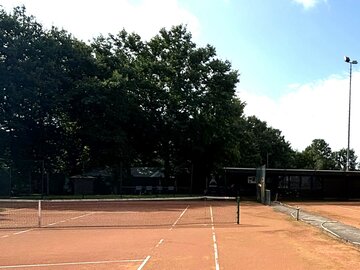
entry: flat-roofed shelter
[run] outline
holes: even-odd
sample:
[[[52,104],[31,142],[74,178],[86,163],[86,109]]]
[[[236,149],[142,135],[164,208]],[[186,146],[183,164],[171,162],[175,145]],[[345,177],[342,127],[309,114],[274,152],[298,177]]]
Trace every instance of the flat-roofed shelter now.
[[[265,177],[266,189],[270,189],[273,200],[277,194],[280,197],[294,198],[333,199],[360,199],[360,171],[319,170],[297,169],[275,169],[265,168]],[[256,168],[245,168],[225,167],[224,172],[228,186],[234,186],[239,195],[252,196],[256,196]]]

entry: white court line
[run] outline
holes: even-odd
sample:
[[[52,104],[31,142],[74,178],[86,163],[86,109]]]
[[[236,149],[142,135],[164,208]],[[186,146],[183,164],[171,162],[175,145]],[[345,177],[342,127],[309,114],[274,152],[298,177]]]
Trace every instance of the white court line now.
[[[2,213],[6,213],[4,214],[9,213],[21,211],[27,210],[27,208],[17,208],[19,209],[10,210],[6,210]],[[37,210],[35,209],[34,209],[35,211]]]
[[[59,263],[39,264],[18,265],[0,266],[0,269],[7,269],[22,268],[41,267],[58,266],[77,265],[85,265],[104,264],[110,264],[123,263],[136,262],[140,262],[144,260],[140,259],[135,259],[133,260],[124,260],[104,261],[97,261],[79,262],[75,262]]]
[[[212,206],[210,206],[210,214],[211,218],[212,234],[214,250],[215,265],[215,269],[218,270],[220,269],[219,262],[218,254],[218,250],[216,238],[215,232],[214,223],[213,215]]]
[[[171,230],[175,227],[178,222],[182,217],[185,213],[186,212],[190,205],[188,205],[183,211],[175,222],[174,222],[169,230]]]
[[[156,248],[157,248],[163,243],[164,239],[161,239],[155,247]]]
[[[147,256],[142,263],[137,269],[138,270],[144,269],[143,268],[148,261],[151,257],[152,256]]]
[[[29,232],[34,230],[34,228],[30,229],[29,229],[16,232],[6,235],[1,236],[0,238],[7,238],[14,235],[18,235]]]
[[[45,227],[57,225],[57,224],[66,222],[72,220],[78,219],[84,217],[94,214],[96,213],[94,212],[90,212],[92,213],[89,213],[78,216],[70,218],[56,222],[50,224],[44,225],[41,227]]]
[[[331,230],[327,228],[326,228],[324,224],[329,223],[338,223],[335,221],[326,221],[322,223],[321,226],[324,230],[337,237],[337,238],[341,238],[340,235],[337,234]]]
[[[91,212],[91,214],[107,214],[111,213],[111,215],[124,214],[137,214],[142,212],[140,211],[118,211],[114,212],[100,211],[93,211],[95,212]],[[160,213],[161,211],[157,212],[151,212],[154,213]],[[86,215],[88,215],[87,213]]]
[[[31,231],[35,230],[33,229],[29,229],[27,230],[21,231],[14,233],[13,234],[13,235],[17,235]]]
[[[90,212],[92,213],[89,213],[82,215],[74,217],[73,217],[67,220],[75,220],[89,215],[94,214],[94,212]]]

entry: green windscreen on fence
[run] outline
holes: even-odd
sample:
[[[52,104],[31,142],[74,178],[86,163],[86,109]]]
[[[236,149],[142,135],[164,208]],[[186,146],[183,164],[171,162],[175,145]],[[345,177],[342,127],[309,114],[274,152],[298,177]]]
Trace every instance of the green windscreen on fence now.
[[[266,169],[265,165],[257,168],[256,169],[256,179],[257,197],[257,201],[261,202],[261,203],[265,204],[266,196],[265,192],[266,188],[266,184],[265,179]]]

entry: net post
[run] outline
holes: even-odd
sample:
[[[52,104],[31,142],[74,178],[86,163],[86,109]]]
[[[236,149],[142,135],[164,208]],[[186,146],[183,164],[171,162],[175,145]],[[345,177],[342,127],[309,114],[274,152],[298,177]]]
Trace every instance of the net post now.
[[[41,206],[41,200],[38,200],[38,226],[40,229],[42,225],[41,222],[42,215]]]
[[[238,196],[236,197],[237,207],[237,224],[240,224],[240,197]]]

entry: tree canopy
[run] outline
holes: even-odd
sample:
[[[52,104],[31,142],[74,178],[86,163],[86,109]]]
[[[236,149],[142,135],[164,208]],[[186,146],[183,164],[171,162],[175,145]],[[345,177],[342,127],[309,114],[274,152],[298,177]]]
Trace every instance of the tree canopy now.
[[[156,166],[164,168],[165,177],[168,181],[174,177],[186,174],[196,179],[194,185],[200,187],[203,179],[224,166],[253,167],[264,164],[274,168],[344,169],[344,150],[333,153],[324,140],[317,139],[301,153],[294,151],[279,130],[273,128],[254,116],[244,116],[244,109],[246,104],[236,96],[235,91],[240,78],[238,71],[232,69],[230,61],[219,59],[213,46],[198,47],[194,42],[191,34],[184,25],[175,26],[170,29],[161,29],[158,34],[148,41],[143,40],[139,35],[122,30],[118,33],[98,37],[89,44],[80,41],[65,31],[54,27],[46,29],[32,16],[27,15],[24,7],[19,7],[9,14],[0,9],[0,107],[0,159],[20,171],[23,161],[37,161],[48,172],[62,172],[68,174],[81,173],[94,168],[109,168],[119,177],[133,166]],[[351,170],[357,166],[355,153],[351,150]]]

